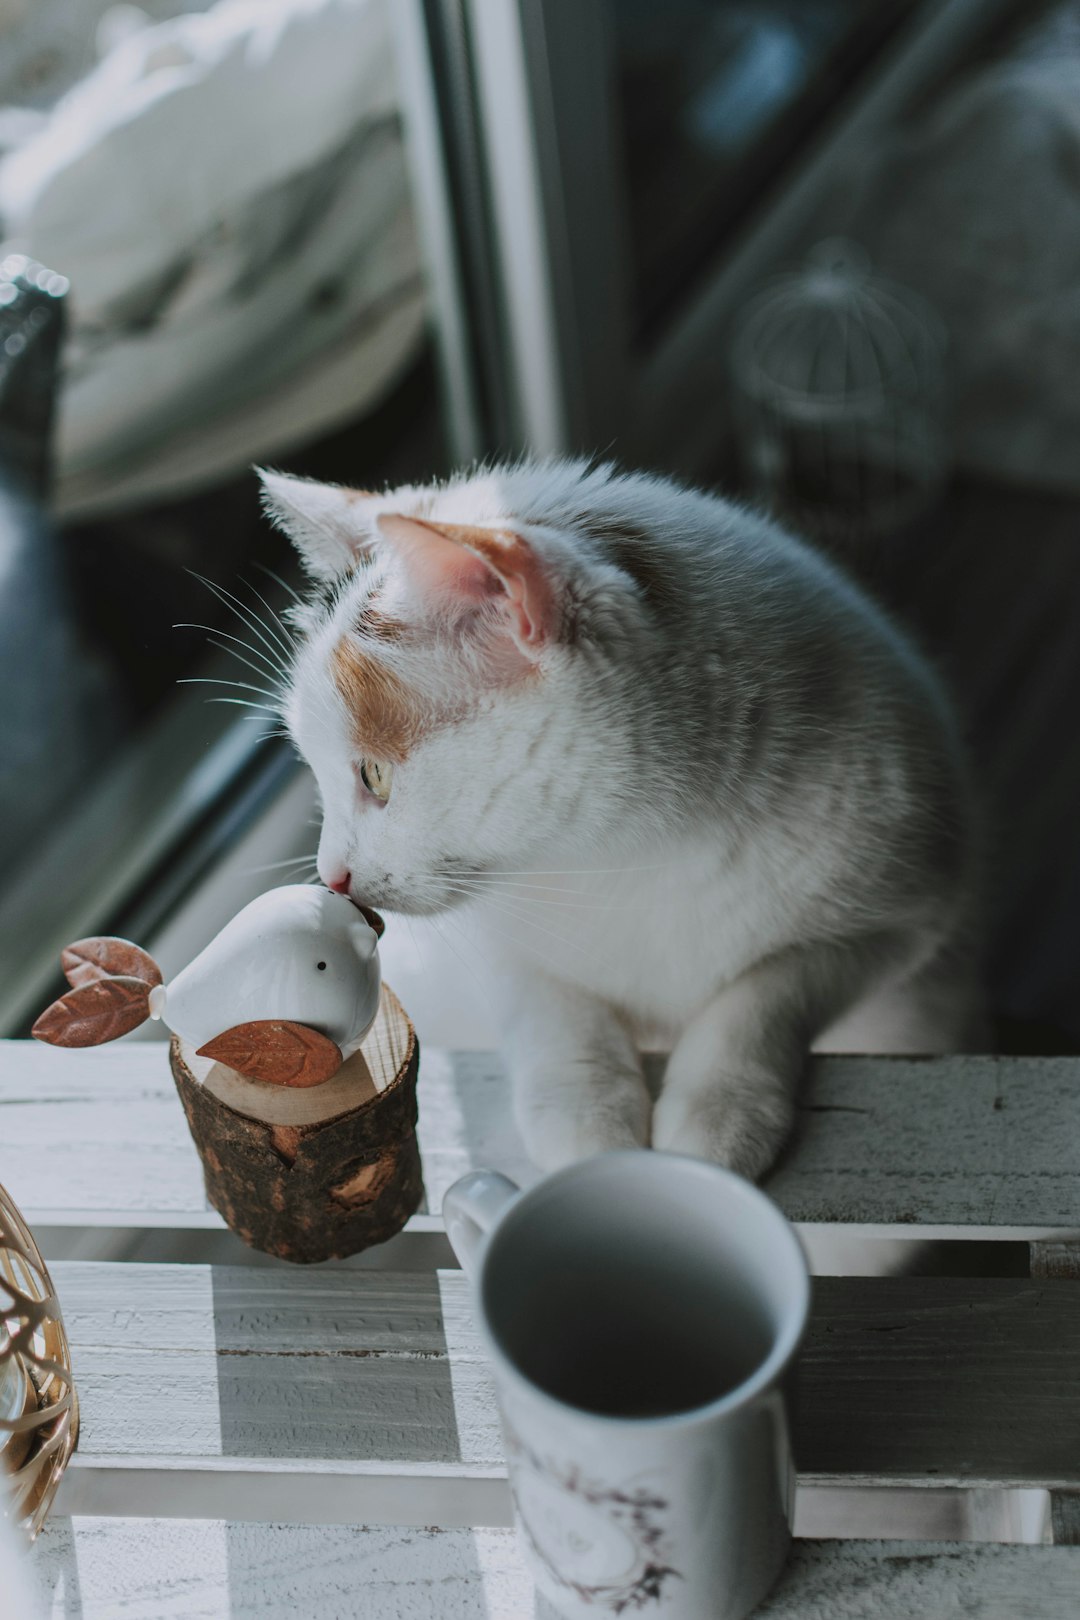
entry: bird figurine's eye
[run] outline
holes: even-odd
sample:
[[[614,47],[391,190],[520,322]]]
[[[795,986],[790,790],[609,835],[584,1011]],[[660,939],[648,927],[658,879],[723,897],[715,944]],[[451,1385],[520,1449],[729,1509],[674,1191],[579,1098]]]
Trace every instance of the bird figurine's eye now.
[[[317,970],[322,971],[326,971],[327,964],[324,960],[317,963]]]
[[[380,803],[385,804],[390,797],[393,769],[389,762],[380,762],[365,758],[360,762],[359,769],[360,778],[364,786]]]

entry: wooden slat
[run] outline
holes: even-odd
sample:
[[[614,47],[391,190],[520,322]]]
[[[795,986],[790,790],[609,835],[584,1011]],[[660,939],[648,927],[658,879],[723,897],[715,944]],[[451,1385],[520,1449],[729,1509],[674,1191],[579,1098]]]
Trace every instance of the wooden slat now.
[[[61,1485],[65,1512],[113,1512],[466,1526],[510,1522],[505,1474],[488,1369],[474,1332],[464,1280],[459,1272],[399,1275],[316,1270],[60,1263],[52,1267],[72,1341],[83,1419],[77,1462]]]
[[[878,1224],[898,1229],[935,1228],[940,1236],[1055,1237],[1080,1229],[1080,1176],[1076,1174],[1075,1144],[1080,1138],[1080,1060],[1073,1058],[952,1057],[936,1059],[838,1058],[816,1060],[811,1085],[800,1110],[797,1140],[766,1186],[792,1219],[805,1223]]]
[[[146,1041],[75,1051],[54,1050],[33,1041],[0,1044],[0,1179],[34,1228],[85,1222],[121,1225],[222,1224],[208,1211],[200,1165],[170,1076],[166,1044]]]
[[[1029,1258],[1030,1269],[1032,1277],[1056,1277],[1080,1281],[1080,1242],[1031,1242]]]
[[[800,1365],[798,1436],[802,1479],[848,1479],[865,1483],[1046,1485],[1080,1483],[1080,1288],[1065,1280],[909,1278],[870,1279],[818,1278],[814,1285],[814,1309]]]
[[[466,1280],[455,1270],[430,1275],[66,1263],[53,1269],[69,1328],[84,1417],[79,1450],[62,1486],[65,1511],[460,1525],[508,1523],[503,1461],[490,1373],[476,1334]],[[1080,1487],[1080,1289],[1056,1280],[818,1279],[812,1321],[800,1373],[796,1440],[801,1482],[813,1487]]]
[[[791,1217],[804,1224],[857,1224],[881,1233],[1062,1240],[1080,1234],[1080,1177],[1076,1173],[1075,1144],[1080,1138],[1080,1059],[954,1057],[928,1060],[841,1058],[816,1060],[800,1112],[797,1136],[767,1186]],[[149,1041],[75,1053],[12,1041],[0,1044],[0,1177],[37,1229],[86,1225],[222,1230],[219,1217],[207,1209],[199,1167],[171,1082],[163,1049]],[[430,1210],[438,1210],[444,1190],[457,1176],[478,1165],[495,1166],[525,1182],[535,1177],[513,1126],[508,1086],[496,1054],[424,1051],[421,1058],[420,1134]],[[436,1221],[421,1215],[411,1230],[429,1232]]]
[[[35,1547],[32,1567],[47,1620],[113,1620],[121,1614],[167,1620],[293,1620],[301,1614],[332,1620],[549,1620],[552,1610],[534,1591],[512,1531],[498,1529],[467,1531],[93,1518],[52,1521]],[[954,1612],[991,1620],[1074,1620],[1080,1581],[1080,1549],[894,1542],[798,1542],[774,1593],[756,1613],[763,1620],[934,1620]]]
[[[1080,1546],[1080,1493],[1073,1491],[1051,1492],[1050,1509],[1050,1526],[1052,1542],[1059,1545]]]
[[[533,1588],[510,1530],[457,1531],[174,1520],[78,1518],[52,1521],[34,1549],[33,1562],[47,1620],[199,1620],[402,1620],[529,1620],[536,1614]]]
[[[967,1615],[982,1620],[1075,1620],[1080,1579],[1080,1550],[993,1546],[944,1547],[936,1544],[895,1542],[871,1543],[831,1541],[797,1543],[792,1558],[773,1595],[755,1612],[756,1620],[943,1620],[946,1615]]]

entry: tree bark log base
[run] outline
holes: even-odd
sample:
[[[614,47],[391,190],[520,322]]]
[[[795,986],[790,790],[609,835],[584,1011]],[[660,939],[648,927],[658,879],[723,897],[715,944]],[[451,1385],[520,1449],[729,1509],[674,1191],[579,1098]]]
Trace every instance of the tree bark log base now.
[[[362,1046],[326,1085],[297,1089],[250,1081],[211,1059],[198,1057],[193,1047],[174,1036],[170,1048],[171,1069],[202,1164],[208,1199],[233,1231],[254,1248],[293,1262],[308,1263],[349,1256],[396,1235],[419,1206],[424,1192],[416,1131],[419,1046],[411,1023],[393,992],[384,984],[378,1016]]]

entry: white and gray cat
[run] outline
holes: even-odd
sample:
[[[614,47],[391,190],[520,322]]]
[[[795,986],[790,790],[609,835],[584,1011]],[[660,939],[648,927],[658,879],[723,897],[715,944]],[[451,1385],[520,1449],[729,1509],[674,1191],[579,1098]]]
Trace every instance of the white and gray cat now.
[[[490,966],[525,1144],[541,1167],[636,1143],[689,1152],[757,1177],[771,1164],[792,1122],[795,1088],[809,1048],[918,1052],[962,1049],[978,1015],[971,945],[975,866],[965,774],[949,708],[929,668],[883,614],[829,563],[759,515],[665,480],[580,461],[546,461],[479,470],[437,485],[368,493],[265,473],[267,509],[294,540],[318,590],[297,616],[303,635],[287,695],[287,724],[318,779],[324,813],[318,864],[323,881],[377,907],[417,915],[467,904]],[[655,1105],[643,1084],[639,1047],[660,1040],[672,1053]]]

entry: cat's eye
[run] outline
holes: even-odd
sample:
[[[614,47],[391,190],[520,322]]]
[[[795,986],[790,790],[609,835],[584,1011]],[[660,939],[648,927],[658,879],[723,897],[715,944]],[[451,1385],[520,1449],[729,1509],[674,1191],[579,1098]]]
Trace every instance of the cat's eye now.
[[[359,773],[362,783],[376,799],[385,804],[390,797],[393,769],[389,762],[380,762],[365,758],[360,762]]]

